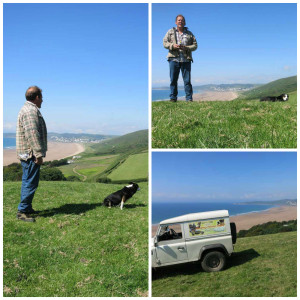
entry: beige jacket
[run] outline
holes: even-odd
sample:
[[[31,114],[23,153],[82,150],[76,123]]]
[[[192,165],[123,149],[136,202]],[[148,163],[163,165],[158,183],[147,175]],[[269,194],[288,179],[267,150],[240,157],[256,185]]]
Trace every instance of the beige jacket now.
[[[175,28],[171,28],[166,34],[163,40],[163,46],[167,49],[169,50],[167,57],[168,59],[172,57],[179,57],[179,50],[173,48],[176,43],[176,37]],[[186,46],[186,50],[184,50],[184,55],[186,59],[193,61],[192,54],[191,52],[196,50],[197,48],[197,42],[195,36],[190,31],[185,28],[185,32],[187,33],[188,39],[188,45]]]

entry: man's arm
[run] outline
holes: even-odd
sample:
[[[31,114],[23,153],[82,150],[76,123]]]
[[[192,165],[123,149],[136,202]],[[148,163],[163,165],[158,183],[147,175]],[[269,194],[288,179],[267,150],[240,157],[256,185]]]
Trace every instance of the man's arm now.
[[[186,48],[190,51],[195,51],[197,48],[197,42],[195,37],[192,33],[192,38],[193,42],[192,45],[186,45],[185,48]]]
[[[171,50],[173,50],[174,49],[176,44],[174,44],[170,41],[169,32],[170,31],[168,31],[163,39],[163,45],[166,49]]]

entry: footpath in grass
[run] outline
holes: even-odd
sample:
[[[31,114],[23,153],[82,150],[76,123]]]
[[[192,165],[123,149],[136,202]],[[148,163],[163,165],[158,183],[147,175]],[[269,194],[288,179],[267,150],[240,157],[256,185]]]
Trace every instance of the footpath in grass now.
[[[166,102],[152,102],[152,147],[157,148],[297,148],[297,92],[292,92],[288,102],[261,102],[257,100],[236,100],[229,102],[197,102],[187,103],[183,100],[176,103]]]
[[[34,209],[41,211],[35,223],[26,223],[16,219],[16,212],[20,194],[20,182],[5,182],[3,204],[4,215],[3,268],[3,296],[9,296],[26,297],[30,296],[65,297],[99,297],[120,296],[124,297],[135,296],[147,296],[148,284],[148,183],[140,183],[141,190],[134,195],[125,205],[124,211],[117,208],[109,209],[101,205],[105,196],[123,187],[123,185],[111,184],[67,182],[41,182],[34,199]]]
[[[252,237],[238,239],[235,248],[235,252],[228,260],[226,269],[220,272],[212,273],[206,273],[202,271],[199,263],[194,263],[178,265],[170,267],[158,268],[152,275],[152,296],[159,297],[297,297],[297,232],[284,233],[274,234]]]

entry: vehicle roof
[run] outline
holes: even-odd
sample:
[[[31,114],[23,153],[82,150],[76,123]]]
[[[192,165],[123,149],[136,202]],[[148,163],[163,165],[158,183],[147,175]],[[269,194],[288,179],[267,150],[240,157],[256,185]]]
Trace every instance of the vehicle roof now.
[[[169,219],[161,221],[160,224],[183,223],[181,222],[183,222],[200,220],[217,218],[224,217],[229,217],[229,215],[228,210],[216,210],[218,211],[201,212],[197,213],[193,213],[184,215]]]

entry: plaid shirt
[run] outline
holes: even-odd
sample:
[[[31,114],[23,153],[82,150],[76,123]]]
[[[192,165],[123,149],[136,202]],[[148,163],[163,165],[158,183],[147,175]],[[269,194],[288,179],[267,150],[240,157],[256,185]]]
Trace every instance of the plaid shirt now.
[[[30,159],[33,155],[37,158],[46,156],[47,146],[47,130],[45,122],[37,106],[33,103],[27,100],[26,102],[20,111],[18,115],[17,127],[16,136],[16,147],[17,155],[18,159],[22,160],[26,160]]]
[[[176,36],[178,44],[181,45],[187,46],[188,44],[188,36],[186,30],[185,30],[181,35],[177,29],[174,31],[176,32]],[[184,51],[179,49],[179,57],[171,57],[170,60],[178,62],[188,62],[191,61],[187,59],[184,54]]]

